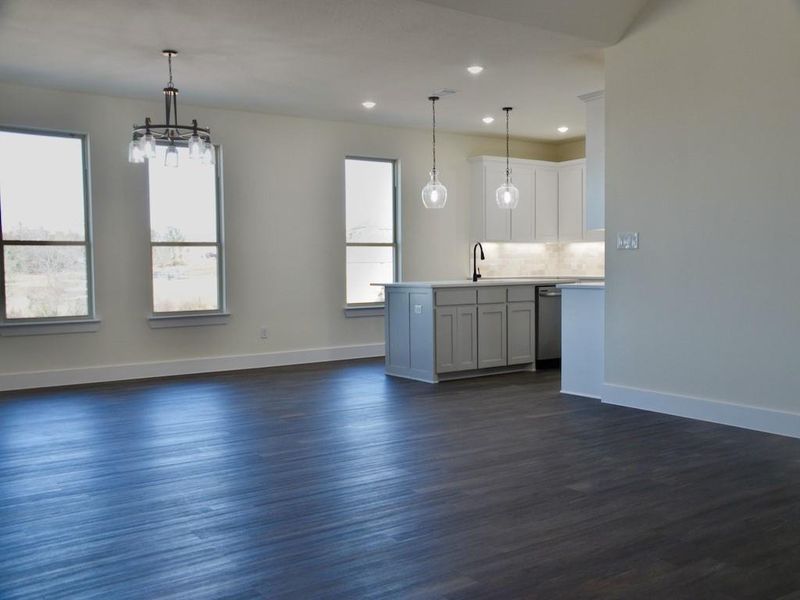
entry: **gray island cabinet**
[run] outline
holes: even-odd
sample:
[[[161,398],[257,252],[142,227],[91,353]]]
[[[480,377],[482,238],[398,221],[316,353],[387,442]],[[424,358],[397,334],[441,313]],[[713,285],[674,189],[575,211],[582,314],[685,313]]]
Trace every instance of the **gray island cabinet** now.
[[[385,284],[385,298],[386,374],[432,383],[452,379],[523,370],[535,369],[537,286],[553,285],[564,280],[496,280],[473,283],[468,281],[450,282],[409,282]]]

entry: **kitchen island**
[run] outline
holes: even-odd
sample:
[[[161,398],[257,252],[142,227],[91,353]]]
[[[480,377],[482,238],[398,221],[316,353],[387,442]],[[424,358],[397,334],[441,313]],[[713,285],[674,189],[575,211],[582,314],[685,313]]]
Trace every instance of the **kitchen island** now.
[[[432,383],[452,379],[535,369],[536,355],[536,304],[539,288],[579,282],[578,277],[577,278],[489,279],[476,282],[459,280],[454,281],[406,282],[379,284],[385,286],[385,304],[386,374]]]

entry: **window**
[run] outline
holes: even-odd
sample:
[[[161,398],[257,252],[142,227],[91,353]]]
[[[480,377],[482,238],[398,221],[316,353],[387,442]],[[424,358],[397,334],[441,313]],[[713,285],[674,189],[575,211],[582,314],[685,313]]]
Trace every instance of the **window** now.
[[[0,249],[3,255],[0,264],[2,321],[6,324],[91,320],[94,316],[87,140],[82,134],[0,128]]]
[[[371,286],[372,283],[396,281],[398,248],[397,222],[396,161],[384,159],[358,158],[347,157],[345,163],[346,229],[346,305],[363,305],[384,303],[384,288]]]
[[[217,165],[209,165],[190,159],[187,147],[178,147],[179,164],[177,168],[164,166],[166,147],[159,145],[156,159],[148,161],[148,176],[151,240],[153,314],[160,315],[219,313],[225,310],[221,190],[220,173],[221,155],[218,151]]]

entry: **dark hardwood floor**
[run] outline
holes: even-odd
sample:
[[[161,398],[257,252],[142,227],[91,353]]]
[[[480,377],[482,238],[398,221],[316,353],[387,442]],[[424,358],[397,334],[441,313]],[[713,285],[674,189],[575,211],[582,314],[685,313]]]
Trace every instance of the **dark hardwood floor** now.
[[[617,407],[558,394],[558,371],[497,376],[435,386],[384,377],[381,361],[368,360],[0,395],[0,597],[4,599],[250,599],[376,598],[473,600],[487,598],[800,599],[800,441]]]

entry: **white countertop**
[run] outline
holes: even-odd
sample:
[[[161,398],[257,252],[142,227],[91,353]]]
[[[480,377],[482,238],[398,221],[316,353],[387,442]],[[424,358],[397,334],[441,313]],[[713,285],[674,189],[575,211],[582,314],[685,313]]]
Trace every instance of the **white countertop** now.
[[[596,289],[605,290],[605,283],[603,280],[591,281],[582,280],[577,282],[562,283],[557,285],[558,288],[563,289]]]
[[[582,282],[588,284],[602,282],[602,278],[592,277],[542,277],[540,278],[486,278],[474,283],[471,279],[459,280],[419,281],[411,281],[388,283],[372,283],[373,286],[394,287],[429,287],[433,288],[456,287],[487,286],[545,285],[570,284],[578,284]]]

